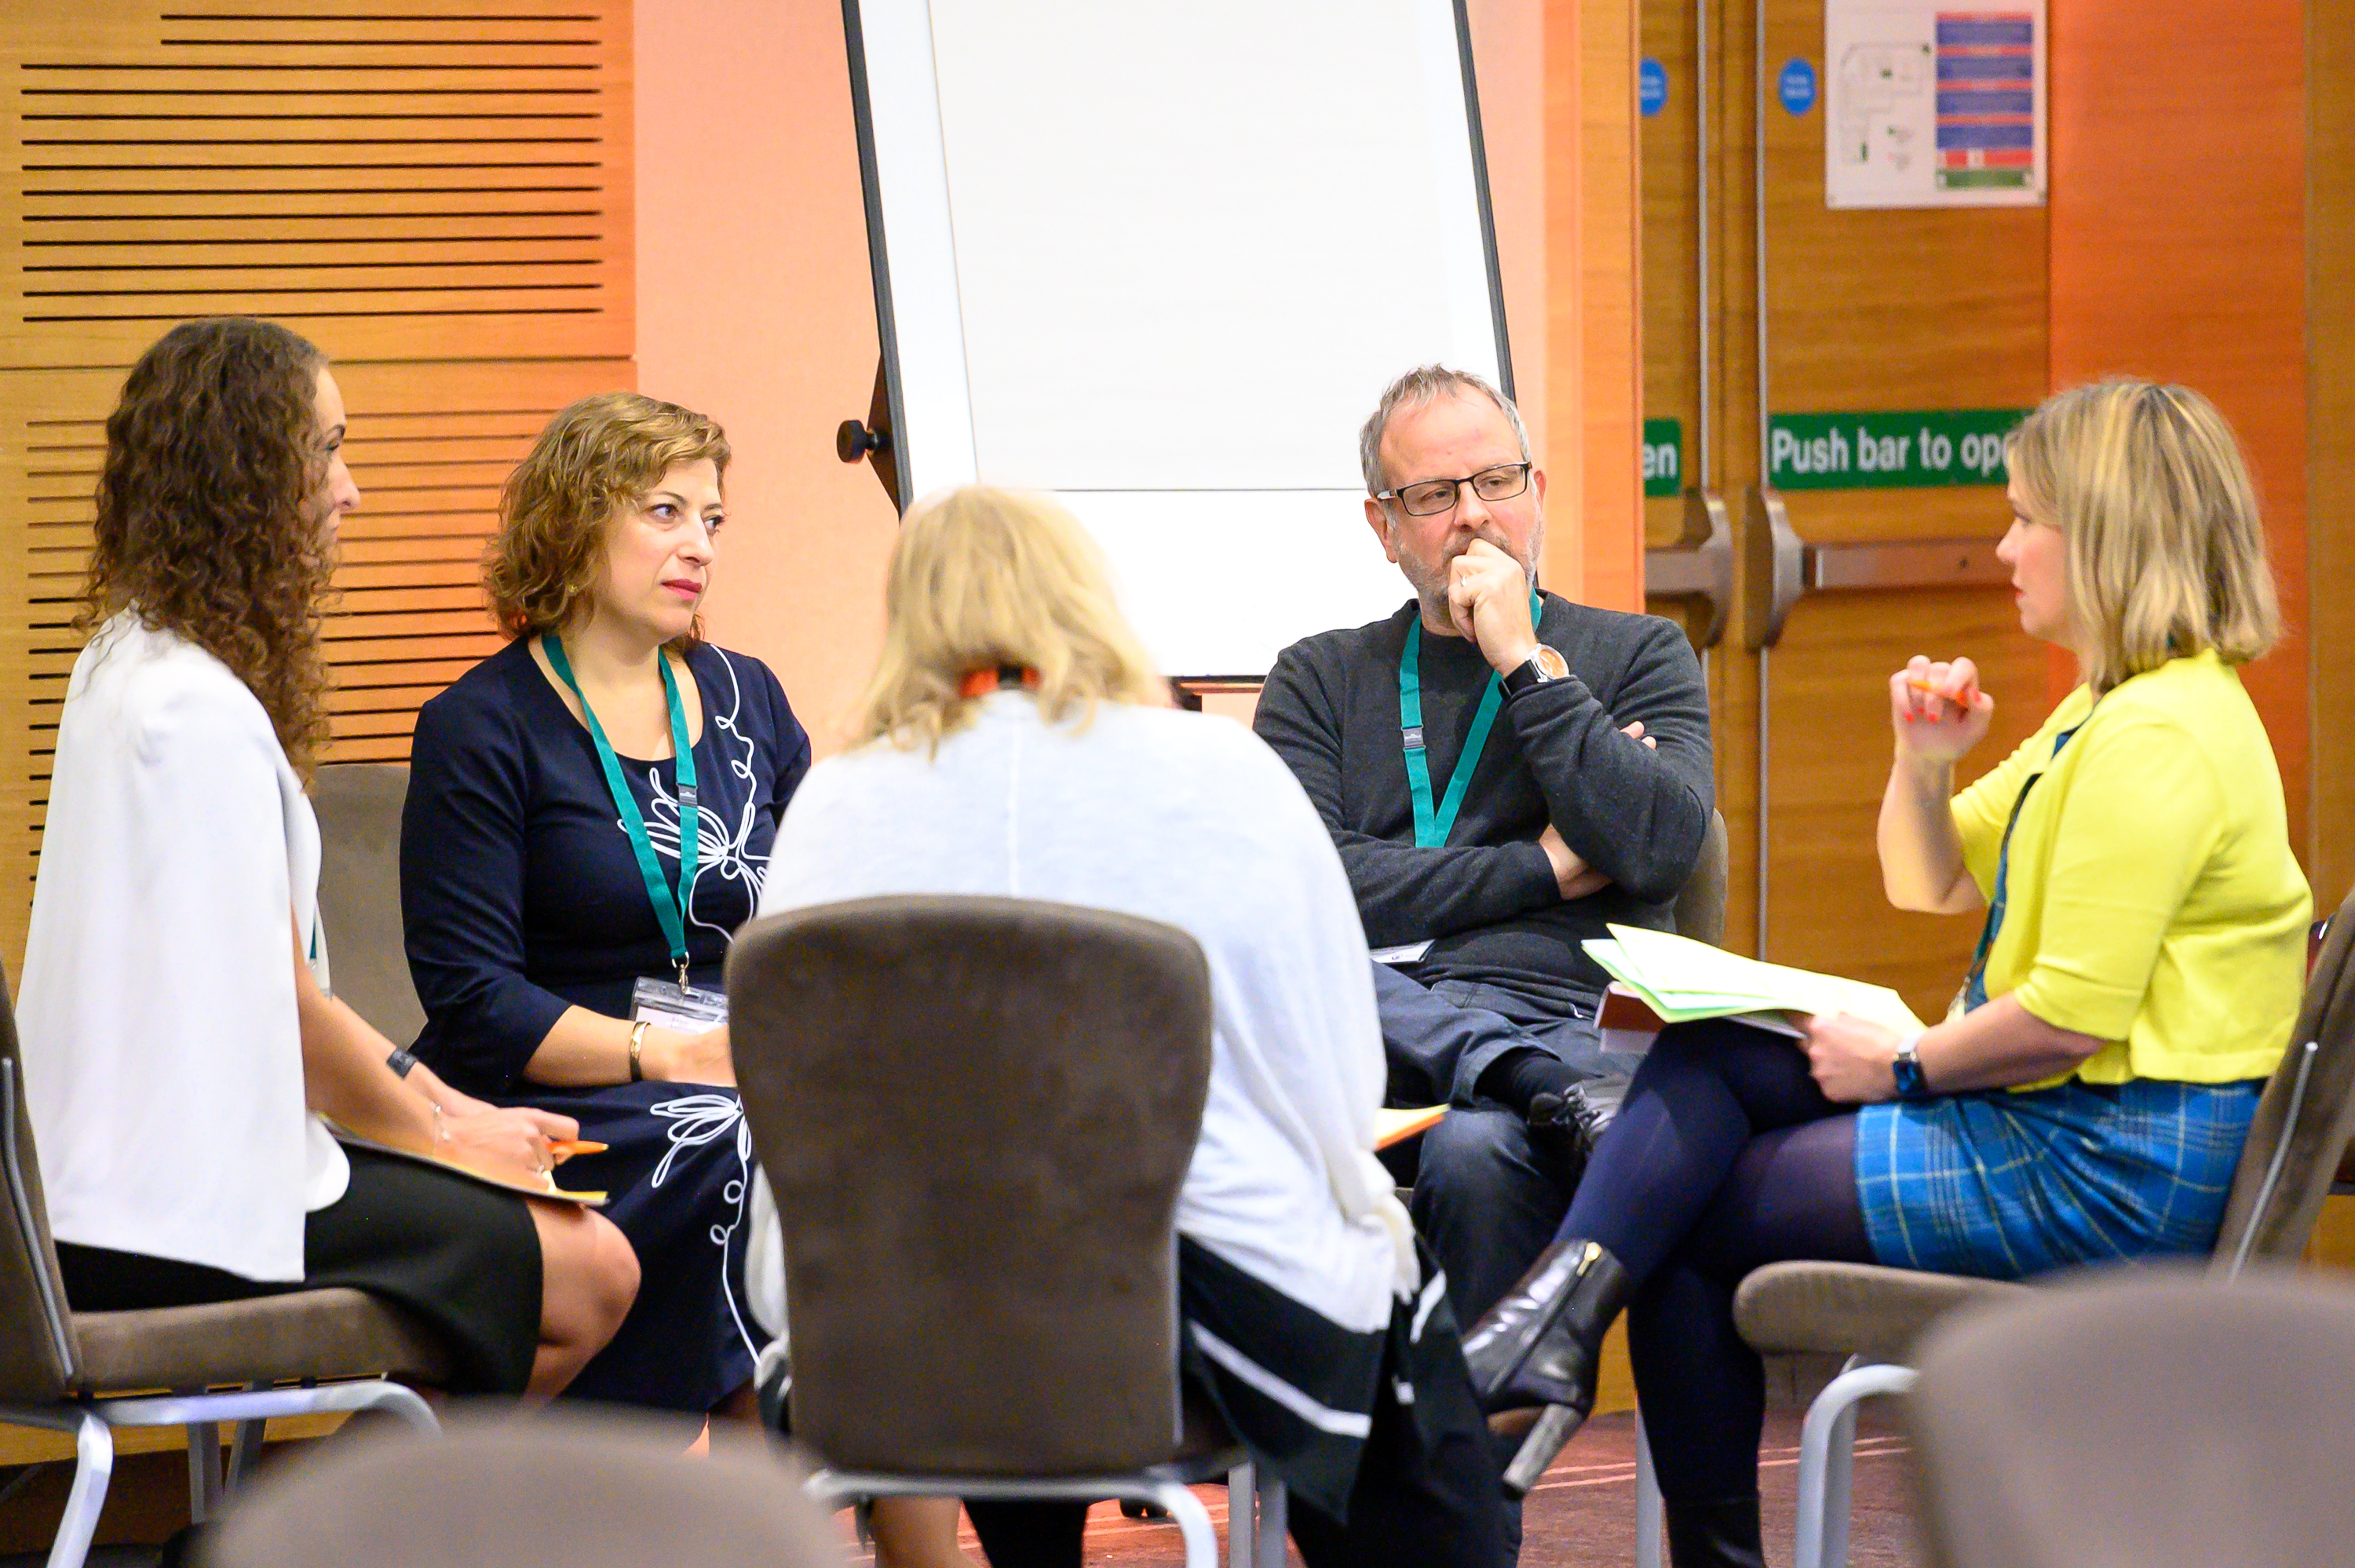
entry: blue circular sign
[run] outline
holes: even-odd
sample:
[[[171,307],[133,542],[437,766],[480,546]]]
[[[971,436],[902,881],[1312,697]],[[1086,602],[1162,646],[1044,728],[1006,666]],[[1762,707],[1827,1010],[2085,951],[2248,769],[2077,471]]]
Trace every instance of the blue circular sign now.
[[[1657,59],[1646,58],[1640,61],[1638,81],[1640,111],[1646,117],[1657,116],[1666,105],[1668,94],[1668,78],[1664,66]]]
[[[1795,58],[1785,65],[1778,77],[1778,94],[1783,107],[1792,115],[1803,115],[1811,110],[1817,99],[1817,83],[1815,69],[1807,59]]]

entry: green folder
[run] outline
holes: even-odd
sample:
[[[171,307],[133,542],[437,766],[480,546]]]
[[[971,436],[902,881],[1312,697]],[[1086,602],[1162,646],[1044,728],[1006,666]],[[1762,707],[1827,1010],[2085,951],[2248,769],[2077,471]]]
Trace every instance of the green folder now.
[[[1703,943],[1666,933],[1614,924],[1610,938],[1585,940],[1584,949],[1614,980],[1667,1023],[1762,1012],[1813,1014],[1843,1012],[1906,1033],[1924,1027],[1899,995],[1888,988],[1742,958]]]

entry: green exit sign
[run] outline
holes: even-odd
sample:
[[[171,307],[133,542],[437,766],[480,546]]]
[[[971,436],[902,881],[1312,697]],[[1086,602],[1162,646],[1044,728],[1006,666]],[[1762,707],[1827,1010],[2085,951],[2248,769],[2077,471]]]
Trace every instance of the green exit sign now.
[[[2005,439],[2028,414],[2025,409],[1967,409],[1931,411],[1777,414],[1770,416],[1768,434],[1768,482],[1778,490],[1891,488],[2008,484],[2004,462]]]
[[[1682,429],[1680,421],[1674,418],[1647,418],[1643,421],[1641,459],[1644,493],[1646,497],[1673,497],[1682,493],[1684,473]]]

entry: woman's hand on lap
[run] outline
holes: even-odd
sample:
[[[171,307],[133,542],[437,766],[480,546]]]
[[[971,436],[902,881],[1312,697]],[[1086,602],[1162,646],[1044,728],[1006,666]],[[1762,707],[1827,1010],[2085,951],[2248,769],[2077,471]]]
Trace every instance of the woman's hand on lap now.
[[[1839,1104],[1865,1104],[1895,1098],[1893,1065],[1900,1036],[1885,1026],[1844,1013],[1813,1015],[1806,1020],[1806,1037],[1804,1043],[1815,1081],[1827,1098]]]
[[[1973,748],[1987,732],[1995,704],[1980,687],[1975,663],[1967,658],[1938,662],[1918,654],[1891,678],[1891,722],[1899,752],[1930,763],[1949,763]]]

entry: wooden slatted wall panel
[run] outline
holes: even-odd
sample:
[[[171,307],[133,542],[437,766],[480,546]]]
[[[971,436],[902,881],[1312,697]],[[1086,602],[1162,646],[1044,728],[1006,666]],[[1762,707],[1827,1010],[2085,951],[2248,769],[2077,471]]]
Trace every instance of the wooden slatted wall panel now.
[[[502,479],[549,413],[583,393],[634,385],[629,7],[625,0],[7,0],[0,18],[0,939],[12,964],[20,957],[59,705],[78,642],[71,632],[105,418],[129,363],[171,323],[207,313],[266,314],[304,333],[334,358],[352,418],[350,460],[365,503],[345,526],[328,652],[336,670],[334,760],[404,758],[416,706],[498,644],[479,592],[479,556]]]

